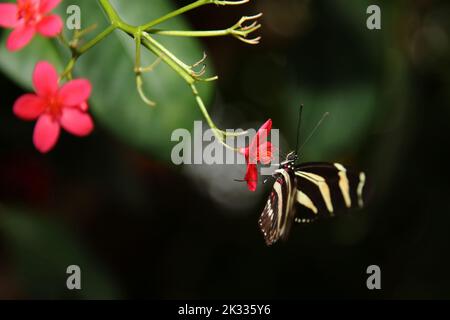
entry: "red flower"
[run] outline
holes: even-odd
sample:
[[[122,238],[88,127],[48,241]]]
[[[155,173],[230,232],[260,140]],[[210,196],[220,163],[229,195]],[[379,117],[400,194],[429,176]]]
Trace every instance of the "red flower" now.
[[[70,133],[77,136],[87,136],[93,131],[93,120],[87,112],[88,108],[87,101],[91,93],[91,85],[89,81],[84,79],[73,80],[65,84],[60,89],[58,85],[58,75],[54,67],[47,62],[39,62],[36,66],[33,75],[33,83],[37,94],[26,94],[20,97],[15,103],[13,109],[15,115],[24,120],[38,120],[34,130],[33,141],[35,146],[40,152],[45,153],[51,150],[55,145],[59,137],[61,126]]]
[[[28,44],[37,32],[46,37],[53,37],[57,35],[62,31],[63,25],[62,19],[57,15],[49,14],[62,0],[18,0],[17,4],[9,3],[0,3],[0,26],[14,29],[7,41],[7,49],[11,51],[19,50]]]
[[[258,131],[248,147],[240,149],[240,151],[245,157],[246,162],[247,166],[247,171],[244,179],[247,183],[248,189],[251,191],[255,191],[257,187],[258,177],[257,164],[260,163],[267,164],[271,162],[272,158],[272,145],[267,139],[268,135],[272,128],[272,121],[270,118]]]

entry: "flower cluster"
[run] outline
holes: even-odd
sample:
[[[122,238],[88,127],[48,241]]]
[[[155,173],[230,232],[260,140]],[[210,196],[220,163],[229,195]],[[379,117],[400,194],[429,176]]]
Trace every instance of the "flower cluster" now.
[[[72,80],[63,85],[59,84],[59,76],[55,68],[49,62],[39,62],[36,66],[32,78],[36,94],[25,94],[17,99],[13,107],[13,111],[16,116],[24,120],[37,120],[33,136],[34,145],[41,153],[46,153],[53,149],[57,142],[60,135],[60,127],[64,128],[68,132],[80,137],[89,135],[94,127],[92,119],[88,113],[88,105],[87,101],[91,93],[91,83],[85,79]],[[61,17],[50,12],[60,4],[61,0],[18,0],[17,4],[11,3],[0,3],[0,26],[13,29],[7,40],[7,49],[11,51],[17,51],[25,47],[32,39],[37,32],[46,37],[56,37],[62,32],[63,24]]]
[[[204,78],[205,68],[197,69],[206,60],[206,55],[198,62],[192,65],[185,64],[154,38],[153,35],[184,37],[206,37],[231,36],[248,44],[258,44],[261,38],[250,36],[262,26],[256,21],[263,15],[243,16],[233,27],[220,30],[192,31],[162,30],[156,26],[178,15],[202,6],[211,4],[237,6],[247,3],[251,0],[197,0],[171,13],[139,26],[133,27],[122,20],[108,0],[98,0],[110,23],[107,28],[86,43],[79,40],[89,29],[74,33],[74,38],[68,42],[62,34],[63,24],[62,18],[52,12],[61,2],[61,0],[17,0],[17,3],[0,3],[0,27],[12,29],[6,44],[8,50],[13,52],[24,48],[36,34],[52,38],[57,37],[70,50],[72,57],[60,75],[50,63],[43,61],[36,64],[32,77],[35,93],[28,93],[18,98],[13,107],[14,114],[22,120],[36,120],[33,139],[36,149],[42,153],[46,153],[53,149],[59,139],[61,128],[76,136],[83,137],[89,135],[94,127],[93,121],[88,112],[88,102],[92,89],[91,83],[86,79],[72,79],[72,73],[78,58],[113,32],[119,30],[134,38],[136,45],[136,55],[135,68],[137,89],[143,101],[150,105],[155,104],[144,95],[142,73],[150,71],[161,60],[174,70],[190,87],[197,103],[206,120],[216,136],[226,147],[231,148],[225,142],[228,133],[217,128],[209,115],[195,84],[199,82],[207,82],[217,80],[217,76]],[[258,177],[257,164],[268,164],[272,158],[272,145],[266,139],[272,127],[272,121],[268,120],[260,129],[248,147],[234,150],[244,155],[247,165],[246,181],[250,190],[256,191]],[[141,67],[141,48],[146,48],[157,56],[157,63],[148,67]],[[70,81],[64,83],[65,78]]]
[[[47,62],[39,62],[36,66],[33,75],[33,82],[36,94],[26,94],[20,97],[15,103],[13,109],[15,115],[24,120],[38,120],[34,130],[33,141],[35,146],[40,152],[45,153],[51,150],[55,145],[59,137],[61,127],[70,133],[77,136],[85,136],[90,134],[93,129],[93,122],[88,112],[88,105],[87,101],[91,93],[91,85],[89,81],[85,79],[79,79],[68,82],[60,87],[58,83],[58,75],[54,67]]]
[[[11,51],[16,51],[21,49],[27,45],[32,39],[35,34],[38,33],[46,37],[54,37],[61,33],[63,26],[62,19],[57,15],[49,13],[58,6],[61,0],[18,0],[17,4],[9,3],[0,3],[0,26],[14,29],[7,39],[7,48]]]

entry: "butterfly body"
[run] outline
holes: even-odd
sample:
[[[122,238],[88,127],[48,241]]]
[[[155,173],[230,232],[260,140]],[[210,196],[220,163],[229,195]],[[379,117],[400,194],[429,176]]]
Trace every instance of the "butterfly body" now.
[[[366,177],[364,173],[350,169],[339,163],[304,163],[296,165],[297,156],[294,152],[289,154],[287,158],[274,173],[275,182],[271,193],[259,220],[259,226],[264,236],[267,245],[272,245],[280,239],[286,240],[290,232],[293,223],[310,223],[326,217],[331,217],[341,212],[345,212],[352,208],[360,208],[364,206],[366,190]]]

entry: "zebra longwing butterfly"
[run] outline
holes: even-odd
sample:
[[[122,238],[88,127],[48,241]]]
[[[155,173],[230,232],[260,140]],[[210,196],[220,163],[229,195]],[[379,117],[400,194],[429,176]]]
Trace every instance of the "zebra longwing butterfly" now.
[[[366,173],[356,171],[338,163],[328,163],[314,162],[295,165],[298,158],[297,152],[291,152],[280,165],[273,175],[275,182],[264,209],[259,219],[259,226],[264,236],[266,244],[269,246],[281,239],[286,241],[293,223],[310,223],[325,217],[329,217],[352,208],[363,208],[366,198]]]

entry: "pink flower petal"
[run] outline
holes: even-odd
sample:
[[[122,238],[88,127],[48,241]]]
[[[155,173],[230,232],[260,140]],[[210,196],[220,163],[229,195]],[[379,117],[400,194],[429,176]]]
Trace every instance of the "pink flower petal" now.
[[[57,15],[52,15],[45,17],[38,23],[37,27],[37,31],[44,36],[49,37],[53,37],[57,35],[62,32],[63,26],[63,22],[61,18]]]
[[[56,94],[58,87],[58,75],[56,69],[49,63],[45,61],[37,63],[33,75],[33,83],[36,91],[39,96],[44,97],[50,97]]]
[[[245,161],[247,165],[249,162],[249,148],[247,147],[244,148],[240,148],[239,150],[239,154],[240,152],[243,156],[244,154]]]
[[[60,4],[61,0],[41,0],[39,10],[41,14],[45,14],[49,12],[55,8]]]
[[[84,79],[76,79],[78,80],[73,80],[65,84],[60,90],[59,94],[61,101],[63,105],[69,107],[73,107],[78,106],[87,101],[91,93],[92,88],[90,82]]]
[[[78,107],[84,112],[87,112],[89,109],[89,104],[87,102],[85,102],[83,103]]]
[[[251,142],[249,147],[249,151],[250,157],[256,155],[259,145],[266,142],[268,135],[270,132],[272,128],[272,121],[273,120],[269,119],[260,128]]]
[[[60,122],[63,128],[70,133],[77,136],[86,136],[90,134],[93,130],[94,126],[92,119],[90,115],[86,113],[81,111],[77,108],[69,108],[67,107],[63,109],[62,115],[60,119]]]
[[[247,185],[249,190],[252,191],[256,191],[258,179],[258,175],[257,166],[254,164],[249,164],[247,167],[247,171],[244,179],[247,181]]]
[[[243,148],[245,147],[241,147],[241,149],[240,147],[238,151],[240,151],[238,152],[245,156],[247,153],[248,155],[248,149],[247,147]]]
[[[36,148],[42,153],[46,153],[50,151],[54,147],[58,140],[60,132],[60,126],[58,122],[54,120],[49,114],[44,114],[39,117],[34,130],[33,141]]]
[[[270,119],[264,123],[258,131],[255,138],[257,139],[255,140],[259,140],[259,143],[266,141],[267,137],[270,132],[272,128],[272,120]]]
[[[18,10],[17,5],[8,3],[0,3],[0,26],[3,27],[8,28],[12,28],[16,25],[18,20],[17,17],[18,16],[17,11]]]
[[[21,49],[29,43],[33,37],[35,33],[35,28],[32,26],[21,25],[21,26],[16,27],[13,31],[9,36],[7,40],[7,44],[6,45],[8,50],[12,51],[16,51]]]
[[[26,94],[17,99],[13,107],[13,111],[16,116],[24,120],[34,120],[40,116],[43,112],[46,106],[46,101],[43,99],[33,94]]]
[[[266,142],[262,144],[261,144],[258,149],[258,155],[257,159],[263,164],[267,165],[268,164],[272,161],[272,146],[271,142]]]

